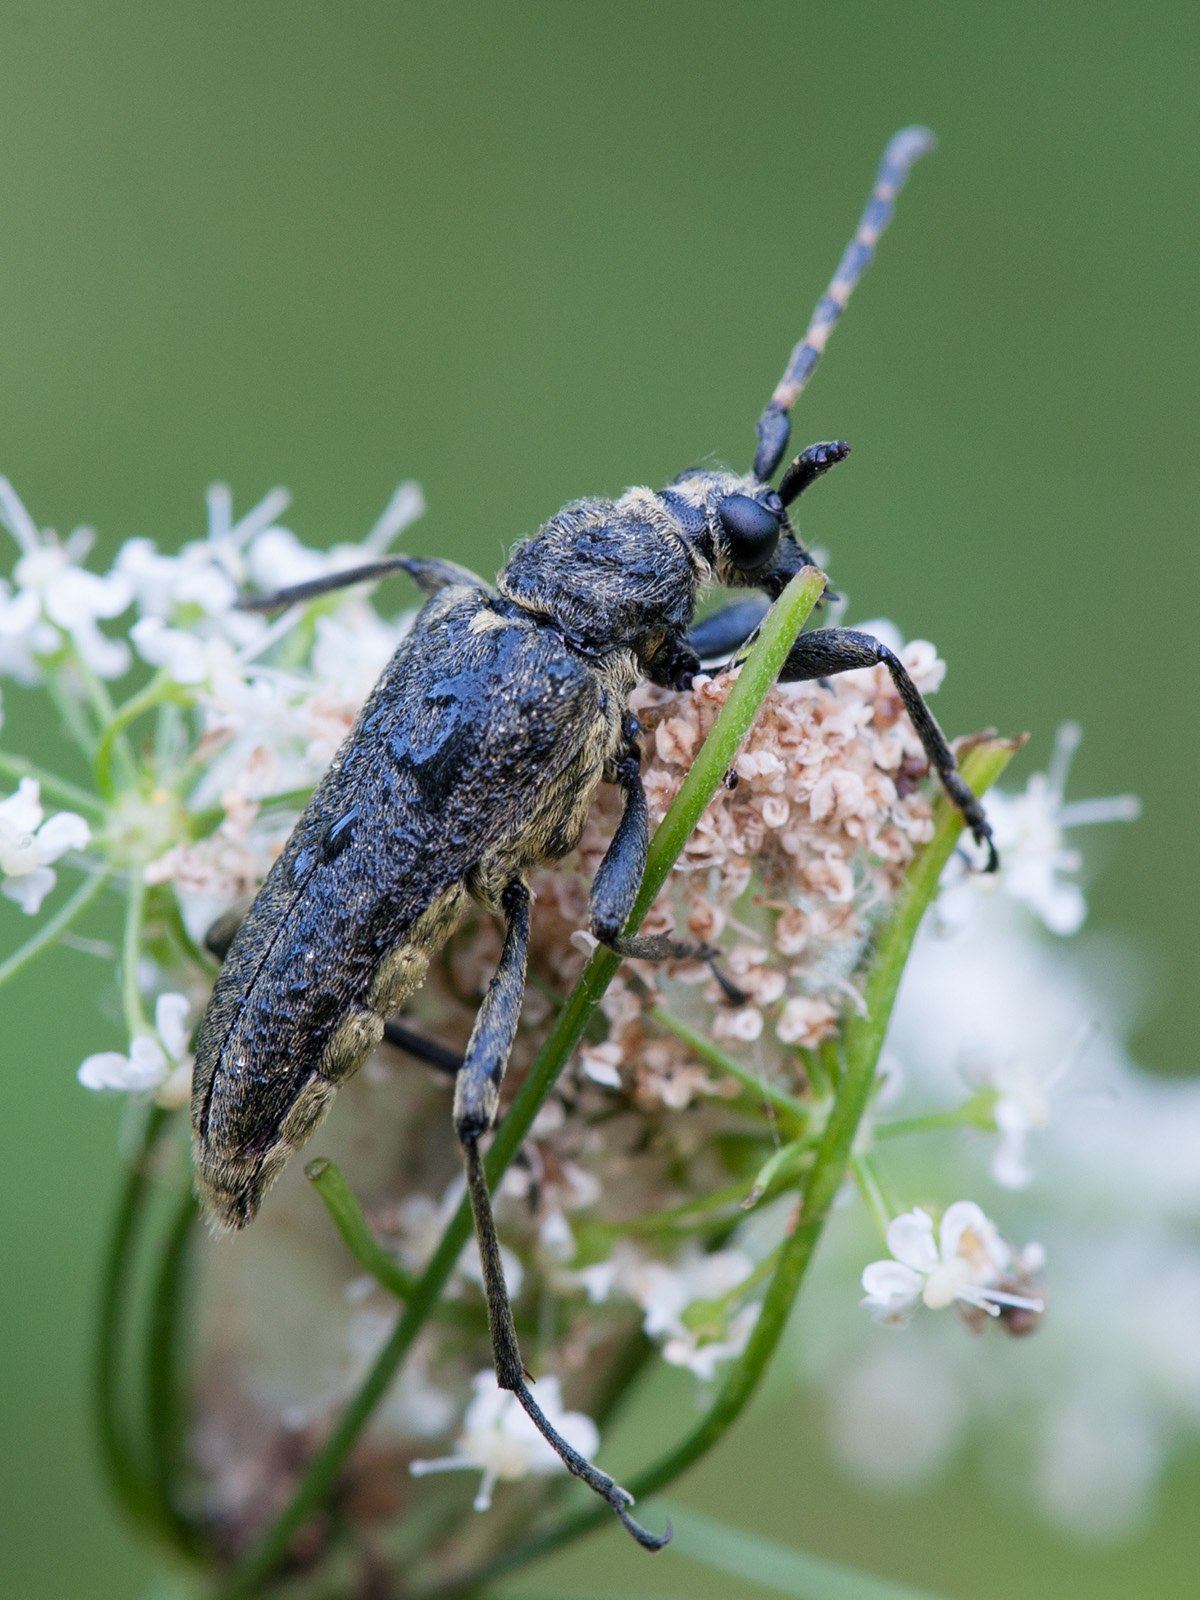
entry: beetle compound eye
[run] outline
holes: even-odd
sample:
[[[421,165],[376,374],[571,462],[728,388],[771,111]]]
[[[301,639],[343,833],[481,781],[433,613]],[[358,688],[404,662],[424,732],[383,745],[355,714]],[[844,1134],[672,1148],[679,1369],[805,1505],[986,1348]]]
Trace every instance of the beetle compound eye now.
[[[743,570],[752,571],[765,564],[774,555],[780,532],[780,519],[774,512],[748,495],[735,494],[723,498],[716,507],[718,517],[727,539],[731,558],[736,566]]]

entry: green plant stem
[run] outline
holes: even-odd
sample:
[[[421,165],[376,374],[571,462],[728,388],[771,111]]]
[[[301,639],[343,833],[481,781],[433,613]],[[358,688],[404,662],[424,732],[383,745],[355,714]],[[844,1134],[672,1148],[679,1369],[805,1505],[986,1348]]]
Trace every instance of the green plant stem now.
[[[885,1140],[920,1133],[972,1127],[989,1132],[995,1131],[995,1091],[985,1090],[974,1095],[956,1109],[888,1120],[874,1125],[872,1132],[875,1140]]]
[[[356,1198],[338,1167],[328,1158],[321,1157],[308,1162],[304,1173],[320,1197],[343,1242],[355,1260],[380,1286],[400,1300],[410,1299],[417,1281],[412,1274],[398,1264],[371,1233]]]
[[[111,707],[97,746],[94,761],[95,776],[101,793],[109,800],[115,798],[116,788],[113,776],[113,766],[116,761],[125,769],[128,777],[136,768],[136,762],[124,731],[136,720],[150,711],[169,704],[184,705],[192,703],[192,697],[164,674],[159,674],[115,711]]]
[[[731,1220],[717,1218],[714,1214],[730,1207],[739,1207],[745,1199],[748,1191],[743,1179],[703,1195],[651,1213],[614,1223],[591,1223],[588,1227],[597,1234],[614,1238],[626,1237],[631,1234],[652,1234],[677,1230],[693,1231]]]
[[[894,1213],[885,1194],[871,1158],[865,1155],[856,1155],[851,1158],[850,1169],[860,1193],[882,1237],[886,1243],[887,1230]]]
[[[912,864],[888,918],[878,933],[864,992],[865,1014],[852,1016],[844,1030],[843,1063],[834,1104],[802,1191],[793,1229],[783,1243],[777,1269],[765,1293],[760,1314],[742,1355],[730,1365],[724,1382],[708,1412],[679,1445],[626,1484],[637,1500],[667,1486],[709,1451],[744,1410],[777,1347],[851,1159],[854,1138],[873,1091],[876,1068],[902,971],[925,909],[936,894],[939,877],[962,830],[962,816],[943,798],[936,808],[933,838]],[[460,1578],[422,1593],[420,1600],[469,1593],[509,1571],[562,1547],[603,1524],[610,1515],[605,1508],[584,1506],[558,1525],[529,1539]],[[961,762],[962,777],[980,795],[998,778],[1018,742],[996,740],[974,745]]]
[[[177,1202],[165,1236],[161,1257],[151,1292],[151,1308],[146,1349],[145,1378],[146,1415],[151,1489],[157,1499],[161,1524],[171,1532],[173,1544],[188,1554],[198,1550],[198,1540],[182,1509],[179,1485],[184,1416],[181,1344],[189,1249],[194,1240],[198,1208],[190,1181]]]
[[[308,1163],[305,1174],[320,1197],[343,1242],[355,1261],[387,1292],[404,1302],[412,1296],[418,1279],[400,1265],[379,1242],[371,1231],[354,1194],[338,1167],[327,1158],[320,1157]],[[454,1302],[441,1302],[435,1311],[439,1318],[476,1330],[486,1327],[486,1317],[482,1307],[477,1311]]]
[[[794,578],[768,615],[709,736],[651,842],[644,876],[626,931],[635,932],[665,882],[673,864],[739,750],[794,641],[825,586],[824,576],[808,567]],[[249,1600],[281,1562],[296,1531],[332,1490],[349,1453],[427,1318],[458,1260],[471,1232],[469,1205],[464,1198],[414,1289],[393,1333],[326,1442],[308,1466],[290,1503],[258,1543],[232,1572],[219,1592],[222,1600]],[[601,946],[593,953],[494,1137],[484,1167],[493,1190],[517,1152],[618,967],[620,958]]]
[[[104,815],[104,808],[95,795],[22,757],[0,751],[0,772],[17,779],[30,778],[37,782],[43,794],[99,818]]]
[[[763,1081],[759,1076],[745,1068],[710,1039],[694,1030],[660,1006],[655,1006],[649,1015],[689,1047],[697,1057],[718,1071],[733,1078],[754,1098],[769,1105],[787,1119],[789,1126],[794,1123],[805,1125],[811,1119],[813,1107]]]
[[[94,758],[97,742],[97,736],[88,720],[82,704],[65,688],[51,670],[45,680],[46,691],[59,713],[65,731],[90,762]]]
[[[121,967],[121,987],[123,1014],[131,1040],[141,1034],[150,1031],[141,998],[138,969],[141,952],[141,938],[144,915],[146,888],[142,869],[136,866],[132,871],[128,892],[122,942]]]
[[[154,1105],[147,1108],[138,1147],[127,1167],[103,1271],[93,1374],[93,1411],[102,1458],[117,1499],[137,1526],[152,1529],[159,1527],[159,1506],[152,1488],[137,1461],[120,1401],[121,1346],[125,1314],[130,1297],[133,1257],[148,1187],[148,1165],[166,1124],[168,1113]]]
[[[102,870],[87,878],[77,890],[37,931],[34,935],[0,965],[0,987],[6,983],[45,950],[49,948],[59,937],[98,896],[111,879],[112,873]]]
[[[107,741],[110,747],[109,761],[115,756],[127,781],[131,781],[136,770],[136,762],[131,748],[123,732],[125,722],[114,728],[119,716],[114,707],[106,686],[71,639],[70,655],[101,730],[100,742],[97,746],[97,760]],[[108,799],[112,796],[102,783],[101,789]]]

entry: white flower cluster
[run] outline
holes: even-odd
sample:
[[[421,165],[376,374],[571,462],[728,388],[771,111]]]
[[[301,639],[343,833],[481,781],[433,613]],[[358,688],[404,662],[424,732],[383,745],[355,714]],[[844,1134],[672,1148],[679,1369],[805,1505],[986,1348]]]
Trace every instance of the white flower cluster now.
[[[88,1057],[78,1075],[88,1088],[153,1094],[168,1105],[186,1098],[190,1060],[182,1027],[203,996],[204,975],[193,950],[217,917],[250,897],[280,847],[297,808],[294,792],[313,787],[392,650],[401,624],[386,625],[358,589],[312,611],[295,608],[273,621],[234,606],[240,591],[274,589],[323,575],[381,553],[424,508],[418,487],[402,483],[361,545],[309,550],[279,521],[290,497],[276,488],[242,517],[235,517],[229,488],[217,484],[208,491],[208,531],[171,554],[144,536],[126,539],[107,573],[88,570],[95,534],[79,527],[64,539],[39,527],[7,479],[0,478],[0,524],[14,539],[18,555],[10,579],[0,579],[0,673],[31,689],[45,688],[62,715],[64,733],[95,766],[99,790],[86,817],[68,809],[46,817],[42,792],[75,792],[59,779],[22,776],[15,792],[0,800],[0,891],[33,917],[56,885],[55,862],[167,892],[174,901],[193,948],[176,948],[161,969],[155,1026],[151,1027],[125,985],[129,1052],[103,1051]],[[154,743],[137,749],[125,734],[125,708],[112,706],[109,686],[134,673],[127,714],[159,717]],[[18,775],[28,764],[0,752],[0,770]],[[146,914],[150,925],[168,904],[160,898]],[[290,810],[274,809],[274,796],[290,794]],[[116,622],[127,638],[102,629]]]
[[[50,866],[68,851],[82,851],[91,840],[91,831],[86,821],[75,813],[61,812],[47,819],[40,801],[40,786],[36,780],[24,778],[15,793],[0,801],[0,891],[29,915],[35,915],[56,883],[56,875]]]

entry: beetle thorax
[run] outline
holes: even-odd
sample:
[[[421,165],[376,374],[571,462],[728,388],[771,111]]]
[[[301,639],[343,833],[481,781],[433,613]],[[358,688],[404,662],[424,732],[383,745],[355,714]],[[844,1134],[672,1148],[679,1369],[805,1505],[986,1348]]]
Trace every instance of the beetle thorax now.
[[[649,489],[630,489],[617,500],[586,500],[570,504],[515,550],[496,582],[502,596],[557,627],[572,645],[588,654],[600,655],[626,648],[640,657],[652,651],[660,637],[687,629],[691,621],[699,588],[709,577],[708,566],[665,499]]]

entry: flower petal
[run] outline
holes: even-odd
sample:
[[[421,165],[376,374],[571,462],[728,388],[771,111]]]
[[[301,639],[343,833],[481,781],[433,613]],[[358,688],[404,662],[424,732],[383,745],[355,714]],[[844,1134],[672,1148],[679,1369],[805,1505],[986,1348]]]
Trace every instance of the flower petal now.
[[[864,1269],[861,1281],[862,1287],[870,1301],[887,1310],[895,1310],[914,1303],[919,1298],[922,1285],[922,1275],[898,1261],[883,1259],[871,1263]]]
[[[0,890],[6,897],[17,903],[26,914],[35,916],[47,895],[55,887],[56,875],[50,867],[39,866],[32,871],[19,876],[6,878]]]
[[[958,1201],[948,1207],[943,1216],[940,1229],[941,1258],[947,1261],[959,1253],[964,1233],[970,1230],[981,1242],[989,1240],[994,1231],[994,1227],[978,1205],[969,1201]]]
[[[91,831],[86,821],[76,813],[61,812],[48,819],[37,832],[36,839],[38,856],[41,864],[45,865],[55,861],[69,850],[79,850],[85,848],[91,840]]]
[[[40,785],[35,779],[23,778],[20,782],[17,791],[0,802],[0,821],[7,823],[18,833],[35,833],[43,821],[44,812],[40,802]]]
[[[887,1245],[896,1259],[919,1273],[928,1273],[938,1262],[938,1253],[934,1238],[933,1222],[929,1215],[920,1208],[893,1218],[887,1230]]]

